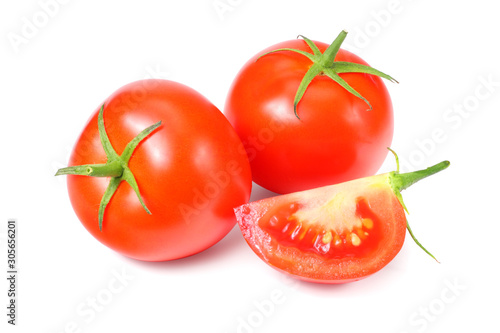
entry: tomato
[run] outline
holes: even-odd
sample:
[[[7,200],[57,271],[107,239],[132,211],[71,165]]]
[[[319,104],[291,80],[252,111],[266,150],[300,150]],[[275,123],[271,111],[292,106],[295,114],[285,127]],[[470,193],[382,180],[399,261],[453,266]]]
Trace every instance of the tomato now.
[[[393,112],[391,100],[386,87],[379,76],[392,80],[392,78],[368,66],[361,58],[350,52],[338,48],[345,37],[345,31],[330,45],[306,39],[286,41],[272,46],[258,53],[247,62],[236,76],[227,97],[224,112],[242,140],[250,160],[254,182],[267,189],[279,193],[288,193],[328,185],[375,174],[385,159],[393,134]]]
[[[236,223],[233,212],[234,207],[248,202],[251,189],[251,174],[247,156],[241,153],[241,142],[224,115],[209,101],[197,92],[186,86],[166,80],[143,80],[126,85],[111,95],[90,118],[74,147],[69,162],[70,167],[60,170],[59,174],[68,174],[67,183],[70,199],[75,212],[85,228],[100,242],[125,256],[146,261],[161,261],[175,259],[191,255],[207,249],[225,236]],[[87,177],[81,175],[91,171],[102,177]],[[117,156],[130,155],[128,161],[120,160]],[[123,173],[113,171],[114,167],[121,168]],[[104,124],[98,125],[101,116]],[[126,145],[137,145],[132,149]]]
[[[356,281],[377,272],[391,261],[403,246],[406,227],[415,241],[420,246],[407,224],[405,210],[400,191],[421,179],[444,169],[450,164],[447,160],[427,169],[411,173],[401,174],[397,171],[350,181],[338,184],[269,198],[243,205],[235,209],[239,225],[248,244],[261,259],[274,268],[303,280],[322,283],[342,283]]]

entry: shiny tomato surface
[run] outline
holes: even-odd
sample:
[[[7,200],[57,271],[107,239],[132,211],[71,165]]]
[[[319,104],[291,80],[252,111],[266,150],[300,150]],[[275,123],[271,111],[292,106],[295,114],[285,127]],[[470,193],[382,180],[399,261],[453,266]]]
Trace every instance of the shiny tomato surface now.
[[[385,85],[380,77],[361,73],[344,73],[339,75],[371,104],[371,110],[366,102],[350,93],[327,76],[319,75],[312,80],[297,107],[297,118],[294,113],[294,97],[305,74],[313,63],[308,58],[295,52],[281,51],[259,57],[267,52],[281,48],[290,48],[312,52],[304,40],[292,40],[277,44],[257,54],[246,63],[237,75],[228,94],[224,111],[243,142],[250,161],[254,181],[263,187],[277,193],[289,193],[342,182],[375,174],[385,159],[393,134],[393,112],[391,100]],[[335,60],[367,65],[361,58],[350,52],[340,49]],[[314,41],[323,53],[329,45]]]
[[[241,141],[225,117],[210,101],[194,90],[181,84],[164,80],[144,80],[129,84],[121,88],[104,101],[104,124],[111,144],[119,155],[127,145],[140,131],[161,120],[161,126],[140,143],[130,159],[129,166],[134,175],[144,202],[151,212],[149,216],[141,205],[136,194],[126,182],[121,182],[117,190],[106,208],[101,231],[99,229],[98,212],[101,199],[110,181],[109,177],[100,178],[75,175],[68,176],[68,189],[72,205],[78,217],[86,229],[103,244],[128,257],[149,261],[160,261],[180,258],[203,251],[223,238],[236,223],[232,208],[248,202],[251,190],[251,173],[246,154],[241,152]],[[106,156],[100,140],[97,122],[98,110],[96,110],[84,128],[73,150],[69,162],[71,166],[106,162]]]

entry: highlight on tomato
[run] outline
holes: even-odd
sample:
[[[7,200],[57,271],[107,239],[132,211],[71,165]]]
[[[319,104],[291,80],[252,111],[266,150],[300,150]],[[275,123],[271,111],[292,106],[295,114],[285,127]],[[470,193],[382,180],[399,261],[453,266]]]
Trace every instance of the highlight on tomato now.
[[[258,53],[245,64],[234,79],[226,100],[224,112],[243,142],[251,164],[253,180],[266,189],[282,194],[338,183],[375,174],[387,156],[387,147],[391,145],[393,133],[393,109],[389,93],[381,78],[396,82],[392,77],[371,67],[359,56],[340,48],[348,32],[342,31],[331,45],[311,40],[305,37],[276,44]]]
[[[366,277],[380,270],[395,257],[402,247],[407,229],[411,236],[420,247],[435,259],[415,238],[405,216],[405,207],[400,192],[420,180],[449,167],[449,162],[445,161],[423,170],[407,173],[400,173],[398,160],[398,170],[391,172],[300,192],[277,196],[246,204],[235,209],[235,213],[244,237],[252,249],[262,260],[275,269],[303,280],[321,283],[342,283],[355,281]]]
[[[108,247],[128,257],[148,261],[161,261],[181,258],[203,251],[221,240],[236,224],[233,208],[249,201],[252,183],[250,168],[246,154],[241,152],[241,141],[225,117],[210,101],[194,90],[186,86],[172,81],[151,79],[134,82],[124,86],[107,98],[93,114],[83,129],[72,151],[68,167],[59,170],[56,175],[68,175],[67,182],[70,199],[75,212],[83,225],[95,238]]]

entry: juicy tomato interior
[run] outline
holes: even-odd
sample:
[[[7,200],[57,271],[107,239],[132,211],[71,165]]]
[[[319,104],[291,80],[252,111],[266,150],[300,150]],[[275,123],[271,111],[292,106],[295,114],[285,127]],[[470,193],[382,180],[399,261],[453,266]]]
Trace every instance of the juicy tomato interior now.
[[[239,225],[248,244],[260,258],[274,268],[304,280],[325,283],[342,283],[358,280],[374,273],[389,263],[396,255],[403,245],[406,229],[406,219],[403,208],[387,182],[386,176],[381,175],[344,183],[270,198],[244,205],[235,210]]]
[[[271,235],[277,242],[283,246],[294,247],[305,253],[314,253],[319,255],[326,259],[340,259],[348,257],[366,257],[371,253],[377,249],[382,238],[381,233],[380,222],[377,216],[370,208],[366,199],[358,197],[356,207],[356,215],[358,219],[353,221],[349,221],[347,228],[333,228],[328,225],[328,221],[323,221],[326,223],[315,224],[299,218],[294,214],[301,209],[301,205],[297,203],[292,203],[281,207],[268,219],[262,219],[260,222],[260,227]]]

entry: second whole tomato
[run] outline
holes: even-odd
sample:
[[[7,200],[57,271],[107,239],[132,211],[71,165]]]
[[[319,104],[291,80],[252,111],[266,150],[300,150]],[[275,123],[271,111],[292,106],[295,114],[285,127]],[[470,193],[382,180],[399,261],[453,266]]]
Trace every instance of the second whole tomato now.
[[[67,182],[70,199],[77,216],[86,229],[100,242],[125,256],[146,261],[162,261],[185,257],[204,250],[221,240],[236,224],[233,208],[249,201],[252,183],[250,169],[246,154],[241,152],[241,142],[224,115],[207,99],[189,87],[168,80],[142,80],[125,85],[107,98],[93,114],[83,130],[73,149],[68,167],[59,170],[58,175],[68,175]]]
[[[393,137],[393,110],[389,93],[381,77],[394,81],[392,77],[370,67],[358,56],[339,47],[347,34],[344,30],[331,45],[312,41],[306,38],[283,42],[270,47],[257,54],[246,63],[235,78],[227,98],[224,112],[243,142],[251,164],[253,180],[264,188],[279,193],[288,193],[342,182],[375,174],[384,160]]]

